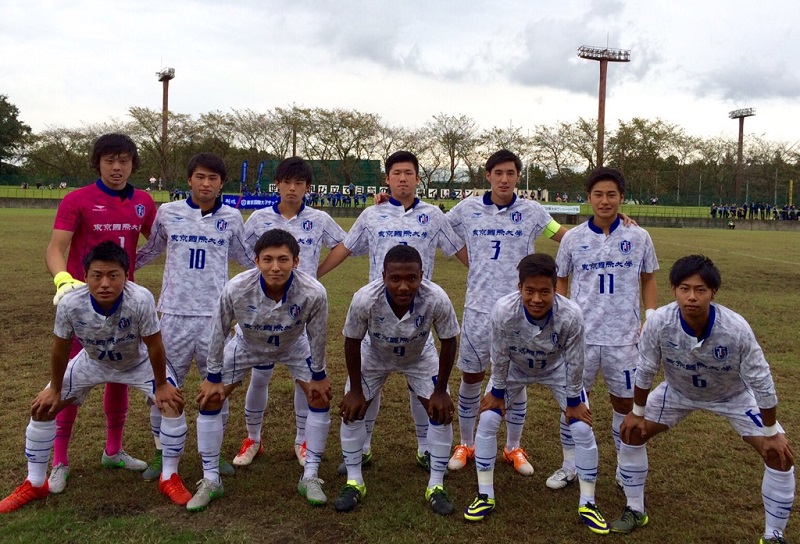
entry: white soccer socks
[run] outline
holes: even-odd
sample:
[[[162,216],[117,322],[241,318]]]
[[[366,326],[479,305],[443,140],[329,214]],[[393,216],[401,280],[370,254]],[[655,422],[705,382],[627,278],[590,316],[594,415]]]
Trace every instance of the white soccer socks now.
[[[343,456],[347,471],[347,481],[354,480],[360,485],[364,483],[361,464],[362,460],[362,450],[366,437],[366,430],[364,420],[358,420],[345,424],[343,421],[340,428],[340,437]]]
[[[460,433],[460,443],[472,446],[474,442],[475,424],[478,413],[482,383],[467,384],[462,378],[459,389],[458,414]]]
[[[197,421],[197,434],[198,450],[201,457],[203,468],[204,478],[214,483],[220,483],[219,468],[220,451],[223,439],[223,424],[221,414],[218,412],[214,413],[200,412]]]
[[[306,395],[301,386],[295,382],[294,403],[296,426],[296,430],[295,445],[299,445],[306,441],[306,424],[309,412],[308,400]]]
[[[451,449],[453,440],[453,433],[452,424],[442,425],[430,421],[427,429],[426,444],[430,457],[430,474],[428,488],[438,485],[443,485],[443,481],[449,459]]]
[[[506,442],[506,449],[510,451],[520,447],[522,433],[527,411],[527,388],[525,387],[520,392],[511,404],[506,410],[505,416],[507,437]]]
[[[331,422],[329,415],[329,409],[322,410],[310,408],[306,405],[308,412],[306,429],[306,460],[304,466],[304,479],[313,478],[317,477],[319,465],[324,452]]]
[[[764,539],[772,539],[775,531],[782,535],[787,524],[793,504],[795,488],[794,467],[787,471],[778,471],[766,466],[762,482],[762,494],[766,519]]]
[[[162,419],[160,433],[160,439],[162,447],[162,480],[166,481],[177,471],[180,458],[183,453],[188,430],[185,413],[181,413],[178,417],[174,418],[163,416]]]
[[[485,494],[490,498],[494,498],[493,475],[497,452],[497,434],[503,417],[492,409],[481,413],[475,440],[475,463],[477,471],[479,494]]]
[[[595,488],[598,470],[598,451],[594,434],[592,428],[583,421],[576,421],[570,424],[571,435],[575,444],[575,462],[580,488],[580,500],[579,505],[590,503],[595,503]]]
[[[416,393],[409,388],[409,401],[411,413],[415,424],[416,435],[418,447],[418,454],[423,455],[430,450],[428,440],[429,417],[427,411],[420,401]]]
[[[620,448],[618,455],[618,461],[619,473],[623,481],[625,494],[627,499],[627,506],[638,512],[644,512],[644,488],[649,469],[649,465],[647,453],[645,445],[635,446],[629,445],[622,442]]]
[[[253,367],[251,374],[251,379],[246,396],[245,405],[245,419],[249,438],[259,443],[261,442],[261,433],[264,413],[266,409],[268,401],[268,386],[273,373],[274,367],[267,368],[259,367]]]
[[[576,473],[575,450],[575,444],[570,427],[566,420],[563,411],[560,416],[560,439],[562,447],[562,453],[563,457],[562,466],[563,469],[572,473]]]
[[[28,461],[28,474],[27,478],[33,486],[38,487],[43,485],[47,476],[47,468],[56,433],[56,421],[35,421],[31,419],[26,429],[26,433],[25,454]]]

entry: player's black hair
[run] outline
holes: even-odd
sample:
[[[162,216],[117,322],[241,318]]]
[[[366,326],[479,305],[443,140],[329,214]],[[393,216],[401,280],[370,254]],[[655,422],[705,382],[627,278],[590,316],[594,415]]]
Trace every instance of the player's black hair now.
[[[422,271],[422,261],[419,252],[412,246],[399,244],[393,247],[386,253],[383,263],[384,272],[388,264],[393,263],[417,263]]]
[[[624,195],[626,191],[626,182],[623,173],[617,169],[606,167],[599,167],[592,171],[587,179],[585,186],[586,193],[590,193],[595,184],[601,181],[613,181],[617,186],[619,193]]]
[[[517,267],[519,274],[519,281],[520,285],[524,283],[525,279],[530,277],[543,276],[551,279],[555,288],[557,281],[557,268],[554,259],[549,255],[542,253],[535,253],[526,256],[520,261]]]
[[[100,136],[95,143],[91,158],[91,166],[95,171],[100,172],[99,165],[102,157],[108,155],[116,156],[122,154],[128,154],[132,162],[132,173],[137,171],[140,165],[140,161],[136,145],[130,137],[124,134],[116,133],[110,133]]]
[[[276,169],[275,178],[276,181],[288,181],[290,180],[305,181],[307,185],[313,182],[313,170],[310,164],[299,156],[295,156],[287,158],[280,162]]]
[[[130,266],[130,260],[128,255],[123,248],[113,241],[104,241],[90,249],[83,260],[84,271],[87,275],[91,264],[96,261],[107,262],[112,262],[120,265],[127,276]]]
[[[388,175],[393,165],[397,163],[408,162],[412,163],[416,174],[419,175],[419,161],[414,153],[407,151],[397,151],[388,157],[385,162],[385,170],[387,175]]]
[[[201,153],[192,157],[188,163],[187,172],[187,178],[191,178],[195,170],[199,167],[205,168],[219,175],[223,184],[227,178],[227,168],[223,159],[216,155],[211,153]]]
[[[522,171],[522,161],[516,154],[506,149],[500,149],[491,155],[487,160],[485,164],[485,171],[488,173],[492,171],[494,167],[501,163],[510,162],[514,163],[518,174]]]
[[[259,256],[261,252],[268,248],[272,247],[287,246],[294,258],[298,258],[300,250],[298,242],[292,234],[282,229],[270,229],[263,233],[256,242],[254,249],[255,255]]]
[[[669,278],[671,287],[677,287],[687,278],[695,274],[699,275],[708,288],[716,292],[721,287],[721,276],[719,271],[711,260],[703,255],[690,255],[679,258],[670,269]]]

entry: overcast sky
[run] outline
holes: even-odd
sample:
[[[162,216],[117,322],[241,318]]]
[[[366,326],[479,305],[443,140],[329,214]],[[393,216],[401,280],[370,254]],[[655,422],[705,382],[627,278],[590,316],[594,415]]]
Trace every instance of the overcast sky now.
[[[580,44],[631,49],[631,63],[609,63],[606,128],[633,117],[660,118],[683,127],[693,136],[737,136],[737,123],[727,113],[740,107],[755,107],[758,115],[745,121],[746,132],[792,143],[800,140],[800,61],[796,58],[800,36],[800,8],[790,0],[749,1],[501,0],[491,1],[387,0],[361,1],[201,0],[76,0],[70,1],[0,0],[0,91],[19,107],[22,119],[37,131],[49,126],[71,126],[125,118],[128,106],[161,107],[161,87],[154,74],[163,66],[175,67],[176,77],[170,84],[170,110],[196,115],[213,110],[250,109],[261,111],[290,105],[356,109],[377,114],[390,123],[416,128],[440,112],[469,115],[483,128],[512,125],[525,128],[597,116],[598,63],[576,57]]]

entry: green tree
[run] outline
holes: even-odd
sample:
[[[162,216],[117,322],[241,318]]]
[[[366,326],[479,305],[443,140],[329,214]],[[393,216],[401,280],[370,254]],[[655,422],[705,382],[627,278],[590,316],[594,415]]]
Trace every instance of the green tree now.
[[[31,127],[24,123],[19,118],[19,110],[15,105],[8,101],[8,96],[4,94],[0,94],[0,174],[10,174],[18,172],[18,167],[10,163],[11,160],[19,158],[28,137],[32,132]]]

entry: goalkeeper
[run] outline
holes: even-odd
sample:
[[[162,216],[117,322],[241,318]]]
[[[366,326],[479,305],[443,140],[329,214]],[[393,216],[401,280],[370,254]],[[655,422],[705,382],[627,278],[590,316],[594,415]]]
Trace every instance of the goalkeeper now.
[[[91,158],[91,164],[100,176],[95,183],[68,193],[59,205],[45,259],[48,270],[54,277],[56,292],[53,302],[56,306],[65,294],[83,283],[77,279],[84,277],[82,260],[91,248],[104,241],[113,241],[124,248],[131,262],[135,262],[135,255],[140,234],[149,237],[156,211],[155,204],[149,194],[132,186],[127,179],[139,168],[140,161],[135,144],[126,134],[105,134],[96,141]],[[101,462],[102,466],[142,471],[147,467],[147,463],[127,455],[122,448],[122,436],[128,408],[128,387],[120,384],[107,384],[104,397],[104,408],[107,420],[107,439]],[[72,429],[77,412],[77,405],[72,404],[58,414],[52,471],[49,480],[50,493],[61,493],[65,488],[70,469],[67,452]],[[82,347],[75,337],[69,357],[74,357]],[[133,266],[128,273],[128,279],[133,280]]]

